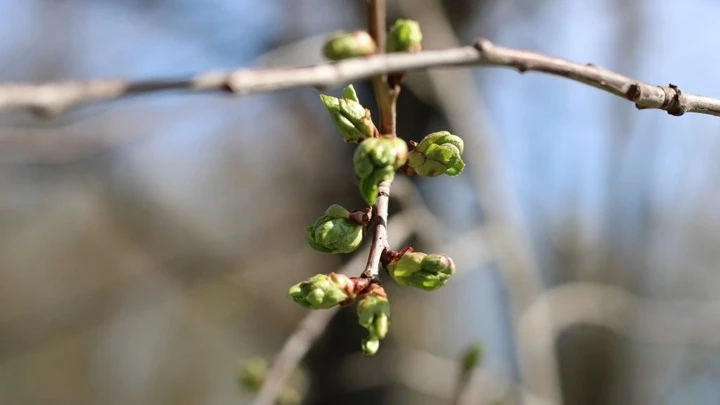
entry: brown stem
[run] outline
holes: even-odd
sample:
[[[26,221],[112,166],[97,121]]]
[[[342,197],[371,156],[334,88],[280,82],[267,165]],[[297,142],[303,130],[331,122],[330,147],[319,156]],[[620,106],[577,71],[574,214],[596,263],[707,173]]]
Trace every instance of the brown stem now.
[[[387,241],[387,228],[388,208],[389,196],[391,181],[384,181],[379,184],[379,194],[373,212],[373,238],[371,244],[371,248],[366,267],[361,276],[372,279],[377,279],[379,275],[380,263],[383,252],[389,245]]]
[[[367,264],[361,276],[375,280],[379,278],[380,263],[383,252],[389,245],[387,241],[387,225],[389,196],[392,180],[380,182],[378,187],[379,191],[377,200],[373,210],[373,238]],[[375,75],[372,80],[374,90],[378,106],[381,137],[396,137],[396,103],[399,92],[399,85],[392,88],[388,87],[387,75]],[[380,53],[384,52],[385,36],[386,5],[385,0],[370,0],[368,9],[369,13],[369,33],[375,39]]]
[[[392,107],[387,96],[387,74],[379,74],[372,77],[372,82],[377,104],[381,135],[394,134],[392,122],[394,120],[392,112]],[[385,39],[386,35],[385,31],[386,21],[386,4],[385,0],[369,0],[368,11],[368,23],[369,33],[376,43],[377,47],[377,53],[382,54],[385,50]]]

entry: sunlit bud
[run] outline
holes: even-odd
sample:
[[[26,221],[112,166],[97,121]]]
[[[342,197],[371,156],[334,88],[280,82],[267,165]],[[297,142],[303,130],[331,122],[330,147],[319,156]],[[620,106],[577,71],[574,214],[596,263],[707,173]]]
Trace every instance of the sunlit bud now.
[[[464,145],[461,138],[446,131],[442,131],[428,135],[409,153],[408,160],[408,166],[417,174],[422,176],[433,177],[438,176],[444,173],[451,176],[455,176],[461,173],[465,166],[462,156]]]
[[[418,52],[422,50],[422,33],[419,25],[416,21],[403,19],[398,19],[390,29],[387,35],[386,48],[386,52]]]
[[[339,305],[348,305],[354,300],[358,293],[367,287],[369,283],[368,279],[352,277],[348,277],[342,274],[334,273],[327,274],[318,274],[305,281],[296,284],[289,289],[289,295],[295,302],[304,307],[314,309],[327,309]]]
[[[334,61],[355,57],[366,56],[375,53],[377,47],[375,42],[368,32],[362,31],[347,32],[341,31],[335,33],[327,39],[323,47],[323,55],[328,59]]]
[[[386,266],[392,278],[401,285],[406,286],[411,286],[428,291],[438,289],[446,284],[455,271],[455,265],[453,261],[449,256],[442,254],[428,254],[420,252],[415,252],[411,249],[407,249],[391,259]]]
[[[396,169],[404,165],[407,161],[407,144],[401,139],[396,137],[394,138],[370,138],[363,141],[358,147],[355,152],[353,160],[355,171],[359,178],[359,185],[360,191],[363,197],[368,204],[373,205],[378,196],[378,184],[383,181],[392,180]]]
[[[379,340],[384,338],[387,334],[390,321],[390,306],[385,292],[383,288],[377,284],[373,284],[364,292],[360,296],[357,307],[357,312],[360,325],[368,330],[368,337],[362,341],[363,354],[368,355],[374,355],[377,351],[379,347]]]
[[[306,228],[307,234],[306,239],[310,247],[318,251],[326,253],[348,253],[357,249],[362,243],[364,231],[364,226],[351,217],[351,213],[340,205],[334,204],[327,209],[324,215],[320,217],[310,226]]]
[[[342,98],[337,98],[323,94],[319,95],[323,103],[329,112],[334,125],[343,137],[346,142],[359,142],[374,135],[375,129],[369,110],[364,108],[358,101],[354,88],[350,84],[342,93]]]

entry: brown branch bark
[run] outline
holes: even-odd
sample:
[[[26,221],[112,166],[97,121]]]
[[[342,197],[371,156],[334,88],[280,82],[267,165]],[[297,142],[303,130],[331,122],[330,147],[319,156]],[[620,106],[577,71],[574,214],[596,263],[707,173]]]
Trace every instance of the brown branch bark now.
[[[384,250],[389,247],[388,241],[387,222],[388,215],[389,195],[391,185],[391,181],[384,181],[379,184],[379,191],[377,200],[373,212],[373,238],[371,243],[371,247],[366,266],[363,272],[363,276],[370,279],[378,279],[380,267],[380,261]]]
[[[119,98],[132,95],[172,90],[205,92],[212,91],[225,91],[240,95],[286,89],[305,86],[328,87],[356,80],[389,73],[441,67],[464,66],[489,66],[514,68],[521,72],[535,71],[565,78],[589,85],[633,102],[641,109],[661,109],[676,117],[687,112],[720,116],[720,99],[683,92],[675,85],[661,86],[645,83],[594,65],[577,63],[532,52],[497,46],[485,39],[480,39],[472,46],[416,53],[383,54],[316,66],[264,69],[245,69],[228,72],[201,73],[190,78],[171,80],[152,80],[132,82],[121,80],[98,80],[83,82],[67,82],[40,84],[0,84],[0,109],[28,108],[47,114],[56,114],[79,104]]]
[[[375,280],[379,279],[380,262],[383,251],[389,247],[387,239],[388,235],[387,226],[389,197],[392,180],[381,182],[378,186],[378,196],[373,211],[372,225],[373,233],[370,252],[363,276]],[[396,137],[396,104],[399,88],[389,88],[386,74],[377,74],[372,80],[378,106],[380,126],[380,136],[389,137]],[[384,52],[385,35],[386,5],[385,0],[370,0],[368,7],[369,32],[377,44],[379,53]]]

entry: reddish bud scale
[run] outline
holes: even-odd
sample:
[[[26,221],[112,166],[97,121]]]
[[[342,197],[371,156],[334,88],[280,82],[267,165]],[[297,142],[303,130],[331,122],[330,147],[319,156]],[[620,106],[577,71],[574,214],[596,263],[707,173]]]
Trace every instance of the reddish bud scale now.
[[[407,247],[398,251],[394,251],[390,249],[385,249],[382,254],[380,260],[382,265],[387,268],[387,266],[394,264],[402,257],[402,255],[408,252],[412,252],[415,250],[411,247]]]
[[[357,277],[350,277],[344,288],[345,292],[347,293],[348,297],[347,299],[339,304],[344,307],[352,304],[357,296],[370,285],[370,280],[365,278]]]
[[[370,224],[372,216],[370,207],[367,207],[363,209],[356,209],[350,212],[349,218],[358,224],[366,227]]]
[[[361,299],[368,295],[372,294],[385,298],[387,298],[387,294],[382,286],[382,285],[379,284],[375,282],[371,284],[370,284],[365,290],[361,292],[359,298]]]

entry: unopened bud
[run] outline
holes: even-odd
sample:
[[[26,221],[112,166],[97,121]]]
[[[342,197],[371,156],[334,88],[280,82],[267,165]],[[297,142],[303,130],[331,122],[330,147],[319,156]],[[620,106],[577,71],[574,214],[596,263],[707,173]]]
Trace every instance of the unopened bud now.
[[[449,279],[455,272],[455,265],[453,260],[449,256],[442,254],[428,254],[420,252],[414,252],[410,247],[390,260],[386,265],[388,271],[393,279],[401,285],[406,286],[410,286],[429,291],[437,289],[445,285]]]
[[[334,273],[327,274],[318,274],[305,281],[296,284],[289,289],[289,295],[295,302],[304,307],[314,309],[326,309],[331,308],[337,305],[349,305],[354,300],[358,293],[368,286],[369,280],[362,278],[348,277],[342,274]]]
[[[355,57],[366,56],[375,53],[377,46],[371,35],[364,31],[359,31],[349,32],[339,31],[327,39],[323,47],[323,55],[328,59],[334,61]]]
[[[256,392],[261,388],[265,380],[267,372],[267,363],[265,359],[261,358],[253,358],[242,363],[238,371],[238,382],[243,388],[251,392]]]
[[[417,174],[421,176],[432,177],[438,176],[444,173],[450,176],[455,176],[461,173],[465,166],[462,156],[464,144],[461,138],[446,131],[441,131],[426,136],[408,156],[408,166]]]
[[[367,330],[369,335],[362,342],[363,354],[368,355],[374,355],[379,348],[379,340],[384,338],[387,334],[390,321],[390,305],[384,290],[379,284],[372,284],[367,291],[363,292],[358,302],[357,309],[359,324]]]
[[[348,210],[337,204],[333,204],[326,211],[323,216],[319,217],[312,225],[306,228],[307,234],[306,239],[310,247],[318,251],[326,253],[349,253],[355,250],[361,245],[364,234],[364,226],[356,221]]]
[[[412,20],[398,19],[390,29],[387,35],[386,50],[388,53],[397,52],[418,52],[422,50],[422,33],[418,22]]]
[[[482,361],[483,357],[483,346],[479,343],[475,343],[468,347],[462,356],[461,361],[461,372],[464,374],[469,374],[472,370],[480,365]]]
[[[375,127],[372,121],[370,111],[360,104],[354,89],[351,85],[343,90],[341,99],[330,96],[321,94],[320,97],[323,103],[329,112],[334,125],[343,137],[346,142],[358,142],[373,136],[375,131]]]
[[[408,152],[406,143],[401,139],[396,137],[394,138],[370,138],[363,141],[356,150],[353,159],[355,171],[360,180],[359,185],[360,191],[363,197],[368,204],[373,205],[378,196],[378,184],[383,181],[392,180],[396,169],[404,165],[407,161]]]

